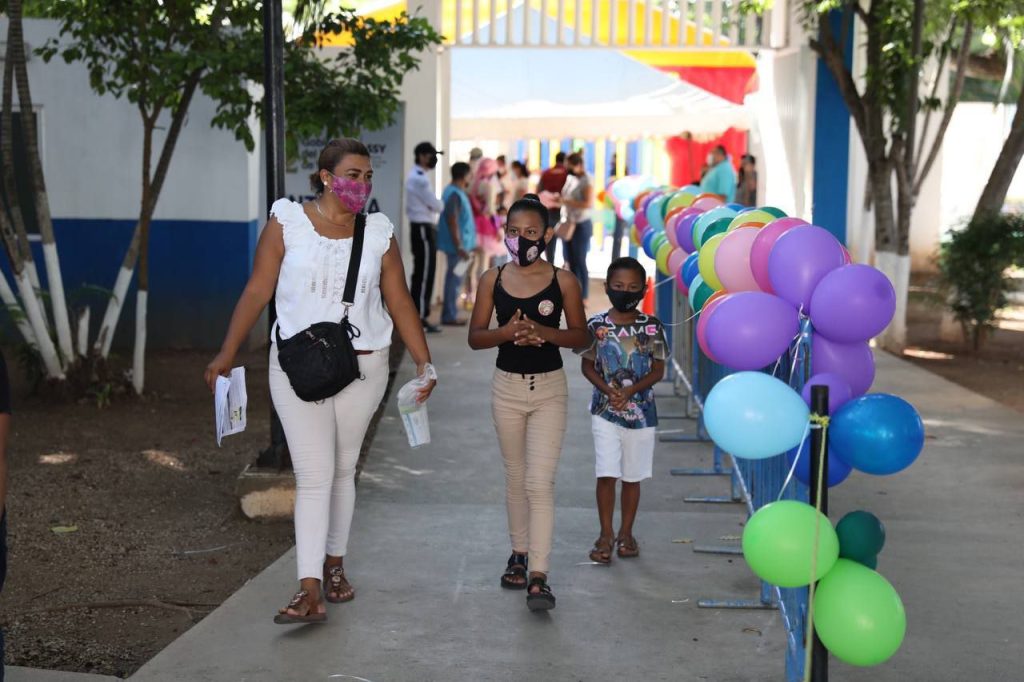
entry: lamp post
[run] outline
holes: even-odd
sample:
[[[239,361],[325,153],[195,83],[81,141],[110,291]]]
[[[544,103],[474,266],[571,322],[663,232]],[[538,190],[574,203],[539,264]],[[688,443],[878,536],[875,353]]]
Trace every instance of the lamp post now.
[[[284,117],[283,40],[282,0],[263,0],[264,63],[264,121],[266,156],[266,213],[268,217],[273,202],[284,195],[285,152],[284,147]],[[271,442],[268,448],[260,452],[255,465],[260,468],[283,470],[291,468],[291,460],[282,424],[271,402]],[[271,329],[277,316],[273,300],[269,306],[269,324]]]

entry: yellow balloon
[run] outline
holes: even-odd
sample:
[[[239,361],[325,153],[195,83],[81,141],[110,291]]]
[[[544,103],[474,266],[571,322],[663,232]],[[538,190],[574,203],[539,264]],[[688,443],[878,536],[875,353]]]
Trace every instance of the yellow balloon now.
[[[635,246],[639,247],[640,243],[637,228],[635,223],[630,226],[629,236],[631,243]]]
[[[730,223],[727,231],[731,231],[739,227],[749,223],[762,226],[777,219],[775,216],[765,211],[757,209],[738,214]]]
[[[672,274],[668,268],[668,258],[671,254],[674,248],[670,243],[665,243],[657,249],[655,260],[657,269],[662,274],[668,276]]]
[[[727,232],[715,235],[706,241],[699,250],[698,261],[699,272],[705,283],[710,287],[716,291],[722,290],[724,286],[719,279],[714,269],[715,257],[716,252],[719,246],[726,236]]]
[[[676,208],[687,208],[692,204],[696,197],[693,193],[681,190],[672,195],[666,206],[666,214]]]

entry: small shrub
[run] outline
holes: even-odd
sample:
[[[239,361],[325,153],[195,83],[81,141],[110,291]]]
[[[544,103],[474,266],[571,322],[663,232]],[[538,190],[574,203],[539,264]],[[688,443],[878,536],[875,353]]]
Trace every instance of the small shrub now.
[[[975,351],[979,349],[989,333],[994,327],[997,313],[1008,304],[1007,295],[1011,289],[1010,267],[1024,265],[1024,214],[1001,214],[987,216],[969,223],[961,230],[952,233],[940,247],[939,262],[941,282],[948,295],[948,306],[962,326],[965,340]]]

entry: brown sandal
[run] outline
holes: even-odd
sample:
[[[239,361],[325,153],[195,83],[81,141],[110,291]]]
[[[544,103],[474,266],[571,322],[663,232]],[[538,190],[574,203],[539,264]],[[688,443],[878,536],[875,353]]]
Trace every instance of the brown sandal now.
[[[350,583],[346,579],[344,570],[342,566],[325,567],[323,583],[325,595],[325,599],[330,603],[338,604],[348,602],[353,600],[355,596],[354,591]],[[338,596],[347,593],[347,596]]]
[[[609,537],[602,536],[597,539],[589,555],[590,560],[596,563],[603,564],[610,564],[612,557],[612,553],[614,546],[614,540]]]
[[[638,557],[640,552],[638,544],[634,536],[628,536],[626,537],[620,538],[616,541],[618,546],[617,554],[619,558],[634,558]]]
[[[306,590],[299,590],[293,597],[289,604],[275,616],[274,622],[278,624],[289,624],[322,623],[327,621],[327,613],[315,613],[312,611],[314,607],[310,602],[310,593]],[[306,613],[302,615],[292,614],[288,613],[289,610],[297,611],[304,603],[306,607]]]

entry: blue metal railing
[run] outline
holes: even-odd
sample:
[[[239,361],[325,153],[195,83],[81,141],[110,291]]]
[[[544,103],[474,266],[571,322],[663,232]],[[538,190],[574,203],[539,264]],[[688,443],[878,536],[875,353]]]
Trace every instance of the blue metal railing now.
[[[676,290],[671,310],[659,306],[660,319],[678,324],[672,346],[673,387],[676,395],[686,400],[686,416],[696,420],[694,434],[679,434],[671,430],[660,437],[661,442],[711,442],[703,424],[703,406],[705,398],[717,382],[732,373],[728,368],[713,361],[702,352],[696,340],[696,325],[686,299]],[[710,469],[672,469],[672,475],[729,475],[730,489],[727,497],[686,497],[684,501],[692,503],[744,503],[749,514],[780,498],[808,501],[808,488],[795,479],[782,491],[789,469],[784,453],[761,460],[734,459],[713,445],[713,463]],[[804,668],[805,628],[808,598],[808,588],[780,588],[761,581],[758,595],[752,599],[699,599],[698,606],[702,608],[731,609],[779,609],[787,635],[786,660],[786,679],[790,682],[802,681]],[[809,376],[810,358],[810,324],[804,321],[799,338],[776,365],[765,370],[800,391]],[[694,552],[741,556],[742,550],[738,545],[694,545]]]

